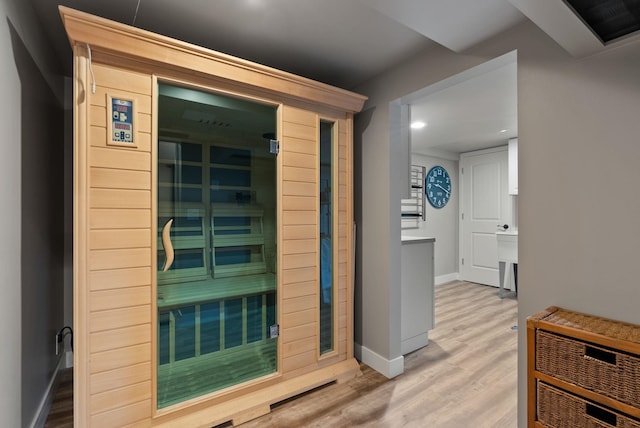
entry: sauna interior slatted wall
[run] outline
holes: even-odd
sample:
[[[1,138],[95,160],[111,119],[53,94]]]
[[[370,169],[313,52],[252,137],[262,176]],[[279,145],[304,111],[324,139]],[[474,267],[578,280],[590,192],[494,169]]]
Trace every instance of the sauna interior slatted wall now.
[[[89,314],[87,319],[89,338],[88,350],[90,361],[87,411],[90,417],[92,427],[123,426],[149,418],[152,410],[151,317],[154,306],[151,301],[151,221],[151,144],[152,76],[123,70],[93,62],[96,92],[86,91],[88,99],[89,148],[88,188],[89,229],[88,292]],[[115,97],[135,97],[136,102],[134,119],[136,148],[107,146],[107,93]]]

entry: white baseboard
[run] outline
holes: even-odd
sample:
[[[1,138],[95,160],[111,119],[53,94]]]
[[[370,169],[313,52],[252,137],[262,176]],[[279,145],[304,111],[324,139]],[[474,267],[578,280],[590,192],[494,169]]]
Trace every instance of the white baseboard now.
[[[58,362],[48,386],[45,394],[42,399],[32,422],[29,426],[31,428],[44,428],[52,404],[54,392],[58,382],[60,373],[64,367],[66,360],[64,353],[58,360]]]
[[[365,364],[366,364],[389,379],[396,377],[404,372],[404,357],[400,356],[392,360],[389,360],[385,358],[365,347],[355,342],[354,347],[354,353],[357,359]]]
[[[428,332],[417,335],[413,337],[405,339],[401,342],[401,351],[404,356],[409,353],[417,350],[428,345],[429,343]]]
[[[435,286],[441,285],[448,282],[459,280],[459,273],[457,272],[456,272],[448,274],[435,277],[434,282]]]

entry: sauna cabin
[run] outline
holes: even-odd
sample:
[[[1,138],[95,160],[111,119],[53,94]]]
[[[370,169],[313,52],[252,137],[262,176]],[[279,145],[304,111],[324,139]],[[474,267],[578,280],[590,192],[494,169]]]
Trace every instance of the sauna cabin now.
[[[85,427],[209,427],[231,421],[236,425],[270,412],[270,405],[330,382],[348,380],[360,372],[353,354],[353,292],[352,121],[366,100],[363,96],[260,65],[63,7],[59,8],[74,54],[74,328],[76,335],[74,358],[74,426]]]

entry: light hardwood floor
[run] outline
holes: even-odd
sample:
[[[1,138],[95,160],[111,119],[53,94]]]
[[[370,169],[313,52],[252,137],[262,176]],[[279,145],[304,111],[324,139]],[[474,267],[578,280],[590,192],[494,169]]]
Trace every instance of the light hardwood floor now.
[[[517,332],[511,328],[517,323],[517,301],[511,296],[499,300],[497,288],[457,281],[436,287],[436,328],[430,332],[430,345],[405,356],[405,373],[390,381],[362,363],[362,375],[345,383],[328,385],[274,406],[271,413],[242,425],[243,428],[336,427],[369,427],[392,428],[406,427],[435,428],[517,428],[516,405]],[[48,422],[47,427],[70,427],[68,417],[58,414],[57,418]],[[68,415],[71,408],[59,403],[58,408]]]
[[[275,406],[270,414],[244,424],[242,428],[265,427],[366,427],[396,428],[400,427],[461,428],[515,428],[517,424],[517,332],[511,328],[517,324],[517,301],[510,295],[504,299],[498,299],[498,289],[481,285],[456,281],[436,287],[436,328],[430,332],[430,345],[405,356],[405,373],[390,381],[365,365],[361,365],[363,376],[342,384],[333,384]]]

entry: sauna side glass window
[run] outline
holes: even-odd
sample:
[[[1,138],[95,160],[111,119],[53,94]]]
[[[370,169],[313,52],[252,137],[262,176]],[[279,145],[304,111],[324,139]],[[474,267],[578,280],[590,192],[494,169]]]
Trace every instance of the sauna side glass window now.
[[[271,337],[271,326],[277,325],[276,296],[276,155],[270,153],[269,140],[262,136],[276,134],[276,107],[238,98],[159,83],[158,92],[157,202],[157,407],[162,408],[259,378],[277,372],[277,339]]]
[[[334,262],[333,258],[334,236],[334,202],[333,156],[334,146],[334,122],[320,120],[320,173],[319,190],[320,204],[319,219],[320,241],[320,291],[319,296],[320,328],[320,355],[334,351],[334,289],[333,276]]]

